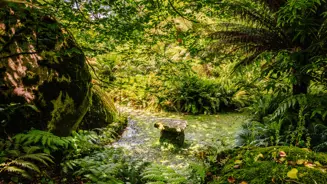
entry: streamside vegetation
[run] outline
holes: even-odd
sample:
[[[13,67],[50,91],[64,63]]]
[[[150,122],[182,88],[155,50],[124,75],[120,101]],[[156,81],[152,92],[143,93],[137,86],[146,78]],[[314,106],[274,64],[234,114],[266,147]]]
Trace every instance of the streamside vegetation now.
[[[327,152],[327,39],[327,0],[223,0],[219,1],[165,0],[152,1],[125,0],[92,1],[86,0],[4,0],[0,2],[0,183],[129,183],[133,184],[156,183],[186,184],[223,183],[327,183],[326,164]],[[122,107],[154,113],[173,113],[189,121],[191,132],[185,131],[187,145],[177,147],[168,143],[154,148],[171,154],[193,152],[187,156],[200,160],[195,163],[188,163],[185,170],[176,167],[166,166],[161,162],[148,161],[135,157],[125,149],[114,145],[136,122],[131,114],[122,114],[116,107]],[[246,115],[246,119],[235,131],[227,133],[229,146],[220,136],[209,140],[191,140],[197,125],[191,118],[199,120],[204,116],[219,118],[239,114]],[[215,129],[225,126],[216,121],[202,123],[203,128]],[[195,142],[202,142],[209,144],[200,148]],[[235,122],[228,122],[231,127],[236,127]],[[145,123],[154,123],[150,119]]]

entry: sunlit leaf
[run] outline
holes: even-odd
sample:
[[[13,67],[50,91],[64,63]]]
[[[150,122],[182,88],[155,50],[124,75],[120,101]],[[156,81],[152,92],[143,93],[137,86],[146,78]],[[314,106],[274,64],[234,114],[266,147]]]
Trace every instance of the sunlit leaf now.
[[[305,167],[310,168],[314,168],[315,166],[316,165],[310,162],[305,162],[304,165]]]
[[[292,168],[287,174],[287,178],[288,177],[292,179],[298,179],[297,175],[298,171],[296,168]]]
[[[262,153],[258,154],[254,159],[256,161],[260,158],[264,158],[264,157]]]
[[[242,160],[235,160],[235,162],[233,163],[238,164],[242,164]]]
[[[299,165],[305,164],[303,163],[306,162],[306,160],[302,159],[300,159],[295,162]]]

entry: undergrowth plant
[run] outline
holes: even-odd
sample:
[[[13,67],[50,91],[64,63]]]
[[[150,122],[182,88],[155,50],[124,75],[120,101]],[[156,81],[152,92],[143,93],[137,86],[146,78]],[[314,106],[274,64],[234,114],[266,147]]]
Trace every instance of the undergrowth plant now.
[[[43,149],[43,152],[49,154],[55,151],[68,149],[68,148],[71,143],[70,139],[66,137],[59,137],[49,132],[38,130],[32,130],[26,133],[24,133],[18,134],[13,137],[13,140],[18,144],[26,146],[38,146]]]
[[[325,150],[326,140],[325,132],[327,109],[324,104],[327,102],[326,94],[300,94],[298,95],[293,95],[288,97],[284,96],[267,96],[257,101],[257,103],[253,105],[251,110],[254,110],[254,117],[243,125],[243,130],[238,135],[238,141],[239,145],[254,145],[258,146],[281,145],[292,145],[311,148],[321,151]]]
[[[161,105],[164,109],[190,113],[195,114],[214,114],[223,111],[228,111],[235,110],[239,109],[248,105],[251,100],[251,96],[249,93],[248,87],[243,83],[239,81],[237,82],[227,81],[215,79],[210,79],[201,77],[195,74],[186,75],[182,75],[184,74],[174,77],[172,77],[167,81],[164,82],[165,86],[163,87],[167,90],[166,94],[158,93],[156,95]]]
[[[42,173],[41,168],[50,166],[48,165],[53,163],[53,157],[48,154],[43,152],[42,148],[35,146],[25,146],[18,143],[14,141],[14,142],[9,141],[1,140],[0,145],[0,175],[2,178],[6,178],[10,180],[18,180],[16,176],[20,176],[27,179],[31,179],[38,173]]]
[[[56,160],[56,164],[61,161],[63,170],[74,169],[78,168],[83,170],[74,170],[79,175],[84,176],[92,182],[92,178],[94,169],[100,169],[99,171],[104,170],[100,163],[95,167],[87,166],[89,160],[89,156],[93,155],[94,163],[103,159],[109,161],[109,157],[114,160],[117,158],[107,149],[102,148],[113,141],[117,133],[110,127],[106,128],[96,129],[92,131],[81,130],[77,132],[73,132],[71,136],[65,137],[59,137],[49,132],[38,130],[32,130],[26,133],[22,133],[18,134],[6,141],[1,140],[0,145],[0,175],[5,175],[8,180],[13,176],[18,175],[25,178],[33,179],[33,175],[37,173],[44,174],[41,168],[48,166],[51,162],[53,165]],[[88,169],[89,173],[85,172],[83,171]],[[16,182],[18,178],[14,177]]]
[[[187,178],[186,177],[182,175],[177,173],[176,171],[169,167],[161,165],[156,164],[152,164],[143,171],[141,175],[142,175],[142,179],[144,183],[151,184],[156,184],[175,183],[182,184],[187,182]]]
[[[96,151],[91,154],[79,159],[69,160],[62,163],[63,170],[66,174],[71,170],[75,176],[81,176],[89,181],[93,183],[123,183],[121,178],[119,176],[124,166],[124,162],[121,151],[113,149],[101,149],[101,151]]]

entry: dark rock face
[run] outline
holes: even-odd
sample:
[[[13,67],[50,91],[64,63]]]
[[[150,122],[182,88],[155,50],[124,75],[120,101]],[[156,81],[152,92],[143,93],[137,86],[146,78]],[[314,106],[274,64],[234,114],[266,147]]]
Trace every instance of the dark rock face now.
[[[21,104],[15,108],[11,108],[9,114],[0,108],[0,135],[5,131],[8,133],[17,133],[32,128],[50,131],[61,136],[69,135],[71,131],[77,128],[82,120],[88,109],[91,101],[91,76],[85,61],[85,56],[75,43],[73,37],[52,17],[43,13],[40,9],[23,4],[7,3],[5,7],[0,7],[0,104],[8,107],[9,104]],[[37,111],[30,107],[37,107]]]
[[[184,131],[182,132],[171,132],[163,130],[162,129],[160,137],[160,141],[161,143],[166,142],[171,143],[178,146],[183,146],[185,137],[185,135]]]
[[[185,135],[184,131],[187,126],[187,121],[183,120],[169,119],[161,119],[153,125],[155,127],[161,130],[160,142],[168,142],[176,145],[181,146],[184,144]]]

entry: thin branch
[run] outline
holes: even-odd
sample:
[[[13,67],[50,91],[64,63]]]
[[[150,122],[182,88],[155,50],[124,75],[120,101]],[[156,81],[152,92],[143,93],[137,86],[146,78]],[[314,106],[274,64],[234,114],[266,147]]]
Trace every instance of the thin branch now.
[[[97,79],[102,82],[110,86],[112,86],[112,84],[108,82],[101,79],[97,74],[97,73],[94,68],[90,63],[88,59],[85,57],[86,62],[87,64],[91,69]]]
[[[179,12],[173,5],[171,1],[172,0],[168,0],[168,1],[170,5],[177,14],[183,18],[187,20],[195,23],[200,23],[194,20],[192,20],[186,17]]]

